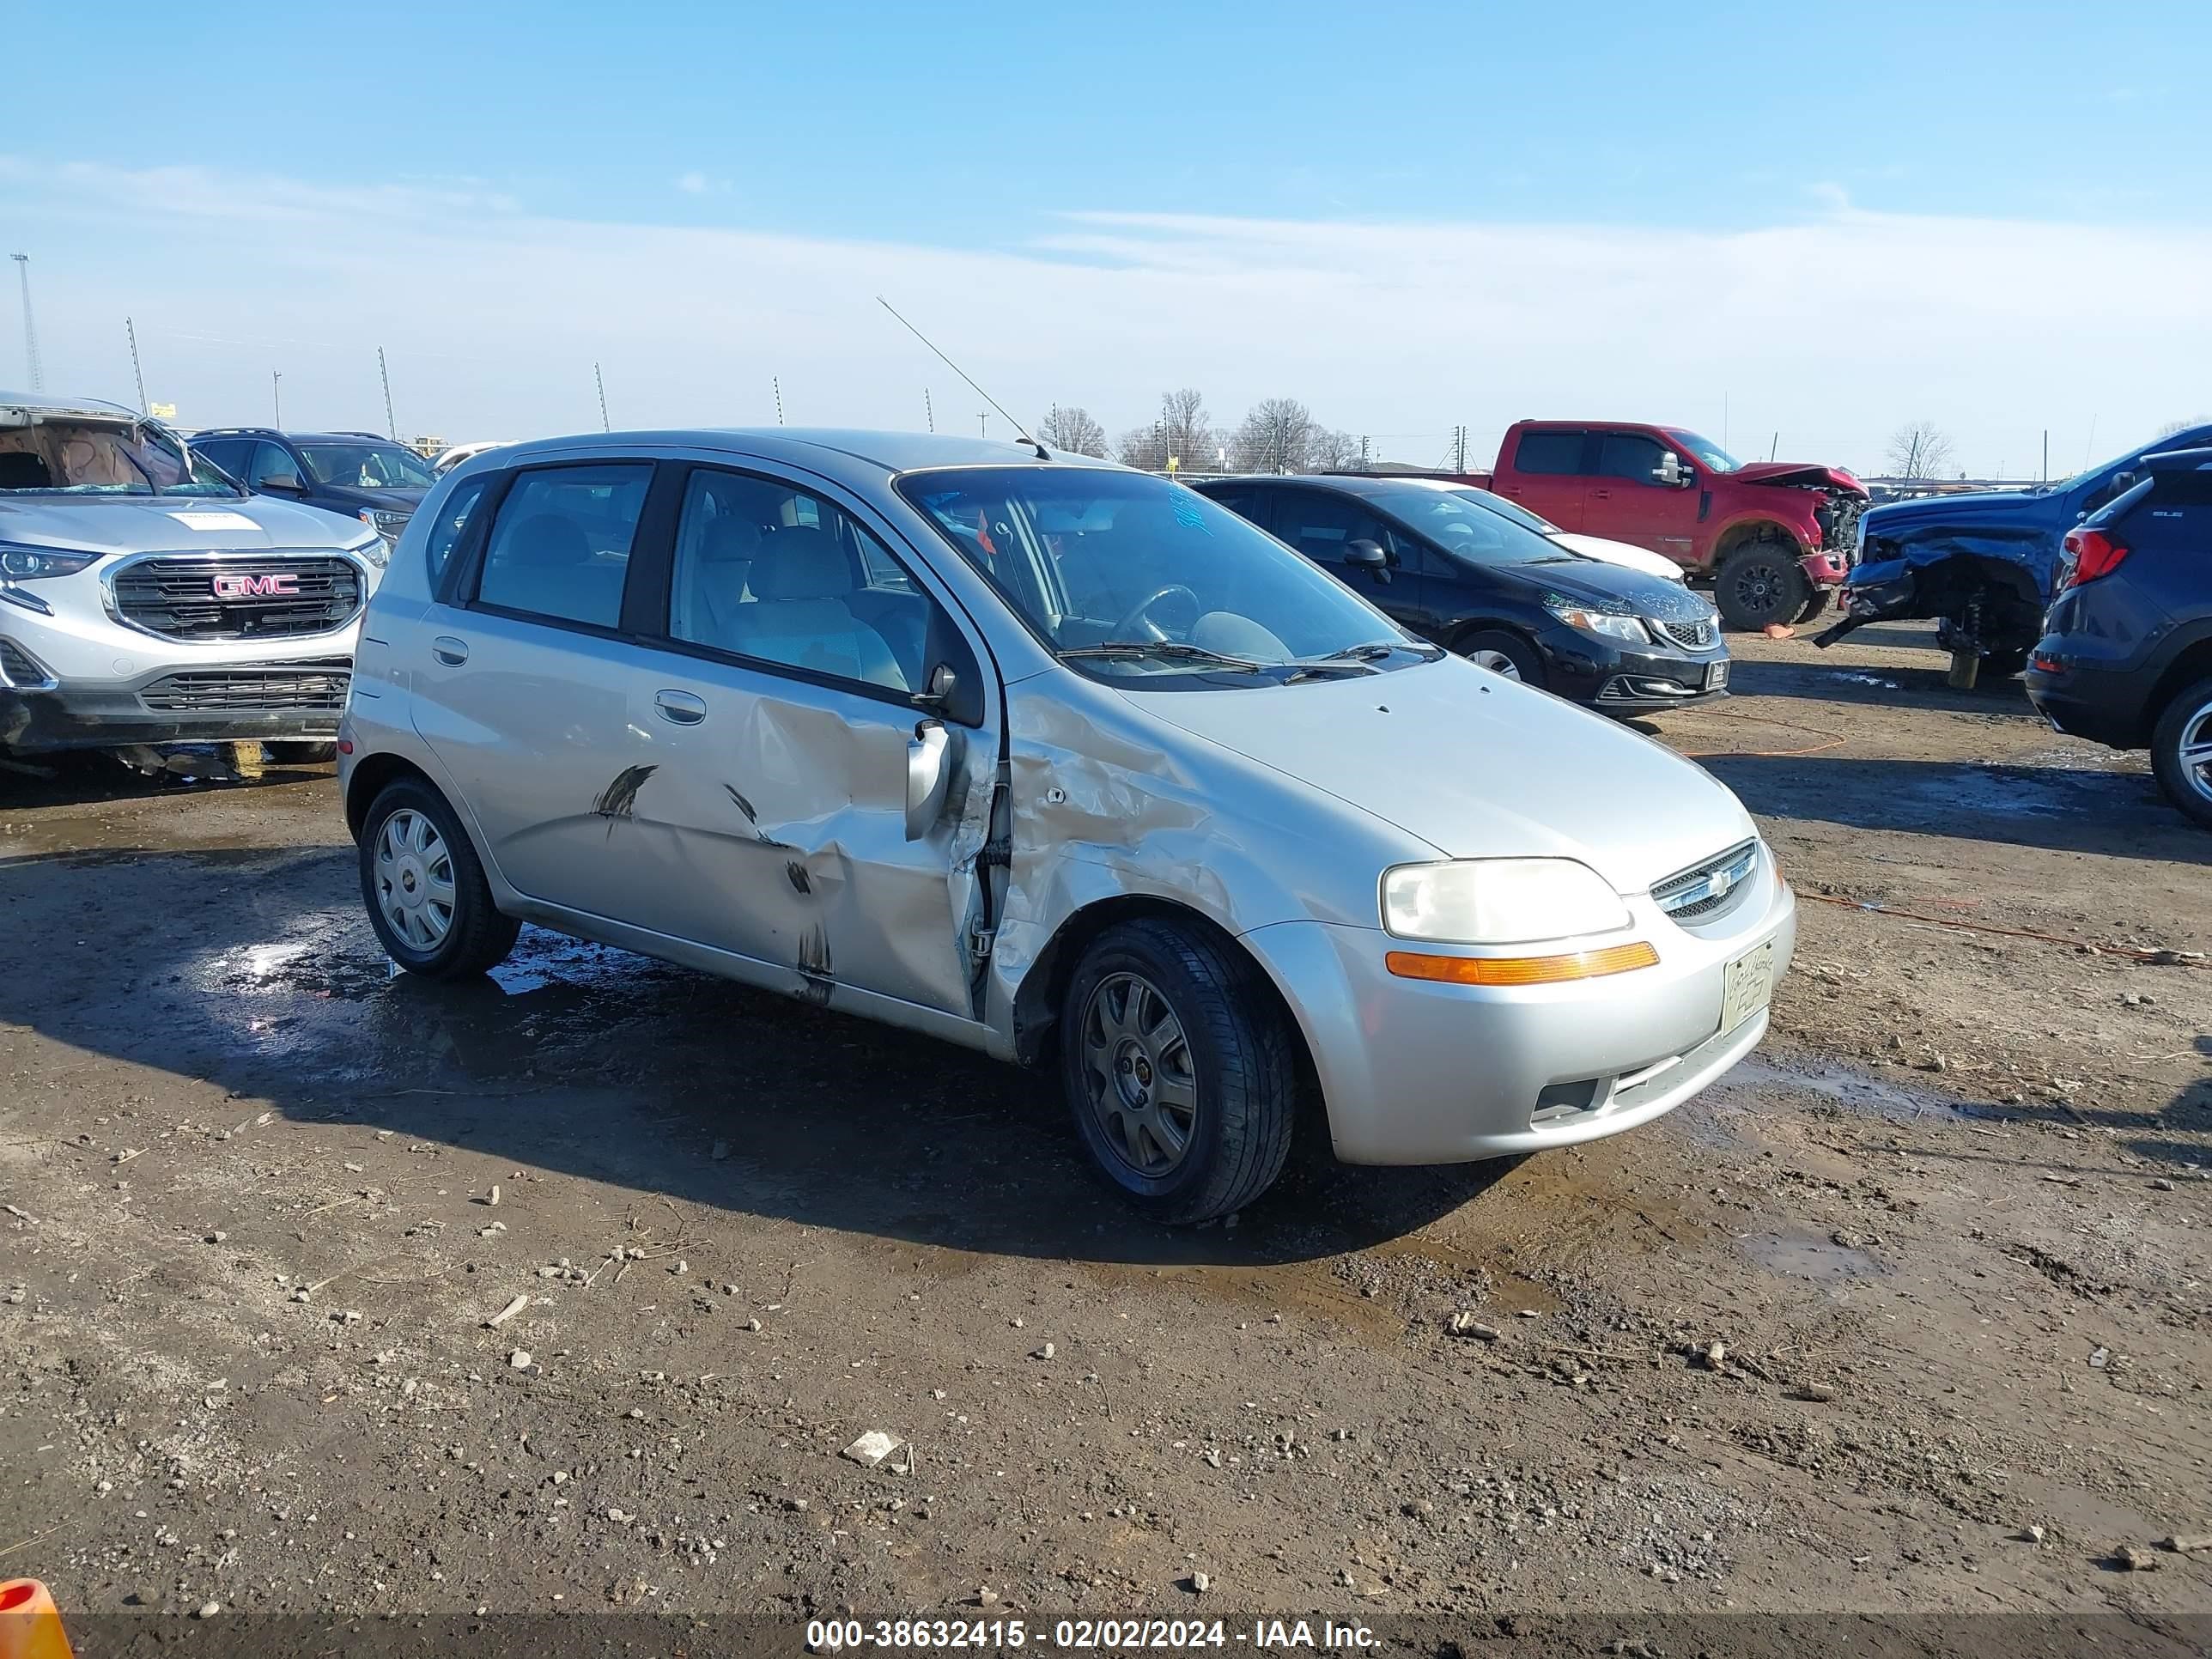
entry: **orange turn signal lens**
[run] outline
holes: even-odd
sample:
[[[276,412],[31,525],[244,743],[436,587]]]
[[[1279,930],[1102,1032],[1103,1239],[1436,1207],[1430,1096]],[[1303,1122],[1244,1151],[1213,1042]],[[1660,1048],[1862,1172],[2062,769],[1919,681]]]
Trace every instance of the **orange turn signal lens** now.
[[[1516,986],[1549,984],[1607,975],[1656,965],[1660,957],[1649,942],[1638,941],[1602,949],[1534,957],[1474,957],[1393,951],[1386,955],[1386,967],[1393,975],[1419,980],[1470,985]]]

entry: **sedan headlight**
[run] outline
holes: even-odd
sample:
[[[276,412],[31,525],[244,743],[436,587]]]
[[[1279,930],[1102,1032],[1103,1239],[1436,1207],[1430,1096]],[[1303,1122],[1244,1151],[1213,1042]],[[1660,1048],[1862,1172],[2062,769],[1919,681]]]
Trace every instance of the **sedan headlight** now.
[[[55,550],[0,541],[0,580],[10,581],[49,579],[73,574],[86,568],[103,556],[100,553]]]
[[[1592,611],[1563,596],[1548,594],[1544,601],[1546,611],[1569,626],[1583,631],[1639,644],[1650,644],[1651,637],[1642,622],[1635,617]]]
[[[1573,938],[1628,927],[1632,917],[1624,902],[1593,869],[1572,860],[1538,858],[1462,860],[1398,866],[1385,872],[1381,898],[1385,930],[1398,937],[1440,942],[1498,945]]]

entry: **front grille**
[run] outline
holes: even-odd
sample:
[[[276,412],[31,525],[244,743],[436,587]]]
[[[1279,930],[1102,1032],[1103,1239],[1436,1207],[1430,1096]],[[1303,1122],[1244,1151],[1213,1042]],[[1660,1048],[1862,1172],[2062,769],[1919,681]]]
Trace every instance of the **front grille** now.
[[[52,688],[56,683],[52,675],[27,652],[10,641],[0,639],[0,684],[20,690],[44,690]]]
[[[1717,619],[1709,617],[1693,621],[1665,621],[1645,617],[1646,624],[1664,640],[1686,650],[1710,650],[1720,635]]]
[[[334,631],[351,621],[363,605],[362,570],[352,560],[325,552],[207,558],[155,555],[126,561],[109,578],[118,618],[135,628],[163,637],[193,641],[254,640],[305,636]]]
[[[342,713],[345,703],[349,677],[347,671],[293,666],[263,669],[231,669],[178,672],[152,683],[139,693],[142,701],[149,710],[167,713]]]
[[[1661,910],[1677,922],[1686,923],[1710,917],[1727,907],[1754,872],[1757,862],[1757,842],[1749,841],[1701,864],[1663,879],[1650,889],[1651,896]]]

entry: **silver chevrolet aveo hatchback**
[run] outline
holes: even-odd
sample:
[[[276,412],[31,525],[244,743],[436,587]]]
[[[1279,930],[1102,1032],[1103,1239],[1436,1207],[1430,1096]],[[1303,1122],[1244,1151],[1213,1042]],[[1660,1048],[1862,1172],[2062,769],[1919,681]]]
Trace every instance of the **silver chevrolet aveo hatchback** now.
[[[403,535],[366,617],[340,743],[342,785],[370,920],[395,961],[433,979],[479,975],[507,954],[526,920],[1055,1070],[1087,1150],[1123,1193],[1161,1220],[1192,1222],[1236,1211],[1277,1176],[1306,1098],[1346,1162],[1434,1164],[1529,1152],[1635,1127],[1689,1097],[1756,1044],[1794,942],[1795,902],[1749,817],[1724,786],[1656,743],[1413,639],[1326,574],[1239,517],[1169,480],[1036,447],[908,434],[776,429],[591,435],[498,449],[442,479]]]

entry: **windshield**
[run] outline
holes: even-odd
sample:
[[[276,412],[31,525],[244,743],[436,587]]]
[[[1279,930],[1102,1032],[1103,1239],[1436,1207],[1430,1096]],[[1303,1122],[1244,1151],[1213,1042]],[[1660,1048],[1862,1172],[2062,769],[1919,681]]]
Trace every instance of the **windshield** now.
[[[315,481],[325,485],[365,489],[392,488],[428,489],[438,478],[429,464],[410,450],[397,443],[365,441],[353,442],[308,441],[297,444]]]
[[[1561,534],[1561,528],[1509,499],[1477,488],[1468,487],[1448,492],[1480,507],[1496,514],[1523,527],[1548,537]]]
[[[1053,650],[1088,673],[1130,684],[1204,678],[1202,684],[1279,683],[1285,676],[1259,670],[1304,669],[1374,644],[1373,662],[1336,661],[1334,667],[1354,672],[1405,665],[1431,654],[1339,583],[1238,515],[1180,485],[1150,475],[1063,466],[1022,466],[921,472],[899,480],[898,489]]]
[[[1578,562],[1582,557],[1531,528],[1474,499],[1481,491],[1436,492],[1409,485],[1382,486],[1362,496],[1369,505],[1386,514],[1410,531],[1455,557],[1486,567]]]
[[[189,456],[173,435],[153,423],[94,418],[46,418],[24,427],[0,428],[0,494],[34,493],[81,495],[162,495],[234,498],[242,493],[216,468],[198,456]]]
[[[1692,453],[1699,463],[1715,472],[1726,473],[1738,471],[1741,463],[1717,444],[1694,433],[1681,428],[1670,428],[1668,434]]]

